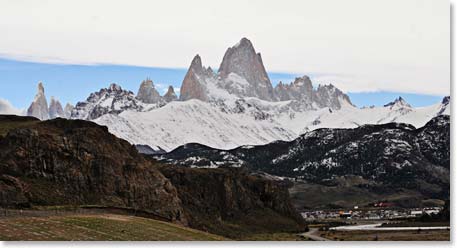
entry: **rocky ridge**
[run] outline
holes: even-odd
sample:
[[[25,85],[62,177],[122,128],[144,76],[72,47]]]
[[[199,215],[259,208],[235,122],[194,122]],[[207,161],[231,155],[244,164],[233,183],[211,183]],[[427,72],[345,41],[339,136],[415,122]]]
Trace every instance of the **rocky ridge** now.
[[[97,118],[106,114],[119,114],[125,110],[142,111],[144,107],[143,103],[135,96],[133,92],[122,89],[122,87],[118,85],[113,83],[108,88],[104,88],[97,92],[91,94],[86,100],[82,102],[78,102],[72,111],[71,119],[93,120]]]
[[[169,153],[154,156],[160,161],[186,167],[244,167],[265,172],[276,176],[294,178],[308,182],[326,185],[337,178],[350,176],[359,177],[364,181],[371,192],[391,192],[404,190],[416,192],[424,197],[444,199],[449,198],[450,142],[450,117],[446,115],[441,115],[434,118],[423,127],[417,129],[411,125],[399,123],[391,123],[379,125],[366,125],[352,129],[320,129],[309,132],[290,142],[278,141],[262,146],[243,146],[230,150],[220,150],[197,144],[189,144],[180,147]]]

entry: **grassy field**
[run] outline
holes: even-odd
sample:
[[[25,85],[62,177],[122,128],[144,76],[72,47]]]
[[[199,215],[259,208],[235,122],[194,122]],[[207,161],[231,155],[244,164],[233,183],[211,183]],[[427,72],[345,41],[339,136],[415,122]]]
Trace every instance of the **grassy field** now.
[[[332,231],[320,232],[320,236],[331,240],[340,241],[450,241],[450,230],[423,230],[419,232],[417,231]]]
[[[98,215],[80,215],[64,216],[42,217],[22,217],[0,218],[0,240],[5,241],[67,241],[71,240],[80,241],[215,241],[226,240],[225,238],[215,235],[192,229],[169,223],[145,218],[121,215],[107,214],[102,214]]]

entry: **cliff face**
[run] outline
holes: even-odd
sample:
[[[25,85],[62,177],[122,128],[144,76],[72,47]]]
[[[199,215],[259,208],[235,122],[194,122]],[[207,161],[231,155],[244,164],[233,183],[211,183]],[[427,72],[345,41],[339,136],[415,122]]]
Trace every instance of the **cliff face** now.
[[[166,220],[178,222],[186,224],[180,200],[174,187],[150,162],[143,159],[129,143],[110,134],[106,128],[87,121],[72,121],[61,119],[56,119],[51,121],[41,122],[33,122],[20,128],[15,128],[7,133],[4,138],[0,138],[0,205],[8,207],[39,205],[99,205],[132,208],[146,211]],[[0,125],[4,123],[5,119],[21,119],[21,117],[1,116]]]
[[[288,186],[283,182],[269,180],[260,176],[251,175],[247,170],[239,168],[195,169],[172,166],[161,166],[160,170],[172,183],[177,189],[179,197],[182,201],[186,215],[191,227],[234,238],[239,238],[254,232],[285,232],[289,231],[293,232],[301,230],[303,226],[302,219],[294,208],[289,199]]]

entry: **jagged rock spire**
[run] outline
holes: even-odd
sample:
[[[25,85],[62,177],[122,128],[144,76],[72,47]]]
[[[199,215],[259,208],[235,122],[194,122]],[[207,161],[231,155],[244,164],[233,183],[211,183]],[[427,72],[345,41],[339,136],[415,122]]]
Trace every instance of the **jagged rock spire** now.
[[[27,111],[27,115],[35,117],[41,120],[45,120],[49,119],[49,114],[47,102],[45,95],[45,91],[42,82],[39,82],[37,89],[37,93],[34,99],[34,100],[30,106]]]
[[[65,118],[66,118],[70,119],[71,117],[72,109],[73,111],[74,107],[72,104],[68,103],[67,103],[64,109]]]
[[[65,114],[62,107],[61,103],[53,97],[51,97],[49,108],[49,117],[52,119],[59,117],[65,117]]]
[[[273,101],[275,99],[272,85],[264,66],[260,53],[257,54],[251,42],[246,38],[242,38],[239,43],[227,50],[218,71],[220,77],[226,81],[223,87],[227,89],[231,93],[244,97],[256,97],[263,100]],[[238,78],[243,78],[248,83],[247,85],[242,81],[238,80]]]
[[[185,101],[191,99],[198,99],[204,101],[208,100],[204,79],[207,76],[209,76],[206,70],[202,65],[201,59],[198,53],[193,59],[184,79],[181,87],[180,96],[180,100]]]
[[[148,78],[145,80],[143,80],[141,84],[137,95],[137,99],[138,99],[145,103],[158,103],[161,99],[161,97],[159,93],[156,89],[154,85],[153,81]]]
[[[168,88],[167,92],[166,93],[163,97],[166,102],[169,102],[177,100],[177,95],[175,93],[173,86],[170,85]]]

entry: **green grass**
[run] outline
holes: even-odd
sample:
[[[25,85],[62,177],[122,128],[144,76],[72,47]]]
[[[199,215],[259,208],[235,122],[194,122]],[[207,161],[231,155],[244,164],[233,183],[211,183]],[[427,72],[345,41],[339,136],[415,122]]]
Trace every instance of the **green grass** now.
[[[13,218],[0,219],[0,240],[7,241],[67,241],[71,240],[86,241],[212,241],[227,240],[222,237],[170,223],[145,218],[129,216],[108,214],[102,214],[98,215],[89,215],[85,216],[81,215],[67,216],[39,217]]]

